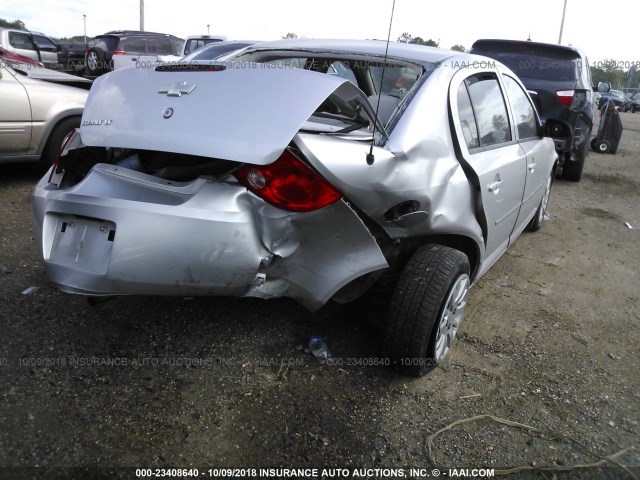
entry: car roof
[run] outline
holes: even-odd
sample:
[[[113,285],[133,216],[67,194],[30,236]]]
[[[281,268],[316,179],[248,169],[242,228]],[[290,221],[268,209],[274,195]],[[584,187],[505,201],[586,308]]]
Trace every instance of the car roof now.
[[[137,36],[135,35],[144,36],[172,36],[174,35],[164,33],[143,31],[135,30],[116,30],[110,31],[96,37],[107,36]]]
[[[525,45],[537,48],[575,53],[583,57],[585,56],[584,52],[579,48],[572,46],[553,44],[528,40],[497,39],[478,39],[472,45],[471,49],[477,48],[481,48],[484,46],[489,46],[510,45],[514,46],[519,45]]]
[[[286,51],[297,51],[323,53],[348,54],[358,54],[371,56],[384,57],[387,50],[387,42],[382,40],[357,40],[313,39],[286,39],[261,43],[247,49],[246,53],[275,50]],[[433,63],[440,62],[447,58],[458,55],[467,55],[455,51],[406,43],[388,42],[388,57]]]

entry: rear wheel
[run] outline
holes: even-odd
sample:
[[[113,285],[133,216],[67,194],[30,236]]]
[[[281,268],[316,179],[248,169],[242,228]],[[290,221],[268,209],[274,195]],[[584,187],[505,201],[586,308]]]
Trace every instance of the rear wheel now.
[[[46,168],[49,168],[54,162],[58,154],[59,154],[66,139],[74,130],[80,126],[80,117],[71,117],[60,121],[54,128],[47,141],[45,148],[39,162]]]
[[[545,220],[547,213],[547,208],[550,196],[551,188],[554,175],[553,172],[547,181],[544,193],[539,206],[534,217],[529,225],[529,229],[533,232],[537,231],[541,228],[542,224]]]
[[[387,317],[385,337],[385,348],[394,368],[403,373],[417,377],[424,375],[441,363],[446,356],[454,340],[463,315],[467,295],[470,285],[470,269],[467,257],[460,251],[440,245],[426,245],[419,248],[408,261],[400,277],[392,298]]]
[[[104,53],[101,49],[91,48],[87,54],[86,58],[85,69],[85,73],[90,76],[97,76],[105,70],[105,57]]]
[[[596,150],[600,153],[608,153],[610,149],[610,145],[608,141],[604,139],[597,142],[596,143]]]
[[[563,177],[567,180],[577,182],[581,180],[586,159],[589,149],[589,142],[585,139],[578,151],[570,155],[570,157],[565,159],[563,170]],[[591,129],[585,138],[590,138],[591,134]]]

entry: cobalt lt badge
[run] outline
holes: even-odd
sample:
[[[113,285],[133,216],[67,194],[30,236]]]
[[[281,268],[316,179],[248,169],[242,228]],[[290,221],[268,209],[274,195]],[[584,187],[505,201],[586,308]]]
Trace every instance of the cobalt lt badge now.
[[[163,111],[163,117],[166,119],[170,118],[173,114],[174,111],[173,108],[169,107]]]

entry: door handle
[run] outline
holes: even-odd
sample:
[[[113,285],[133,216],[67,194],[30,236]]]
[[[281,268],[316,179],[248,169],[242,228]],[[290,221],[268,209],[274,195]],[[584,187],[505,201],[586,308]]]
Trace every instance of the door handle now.
[[[536,162],[532,162],[528,165],[528,169],[530,173],[533,173],[537,164]]]
[[[497,193],[501,186],[503,182],[503,180],[497,175],[495,180],[489,184],[487,185],[488,189],[488,191],[492,192]]]

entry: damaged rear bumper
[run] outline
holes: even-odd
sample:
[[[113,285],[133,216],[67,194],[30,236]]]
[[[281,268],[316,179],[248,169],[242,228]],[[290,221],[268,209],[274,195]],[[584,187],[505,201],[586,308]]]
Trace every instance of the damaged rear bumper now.
[[[48,182],[48,174],[36,186],[32,201],[34,224],[49,277],[64,291],[90,295],[166,295],[189,296],[211,295],[269,297],[291,297],[313,310],[327,302],[340,288],[364,274],[387,267],[387,263],[375,240],[359,217],[343,200],[314,212],[296,213],[284,211],[267,204],[233,181],[223,182],[201,179],[184,183],[173,182],[108,164],[97,164],[81,182],[71,188],[61,189]]]

